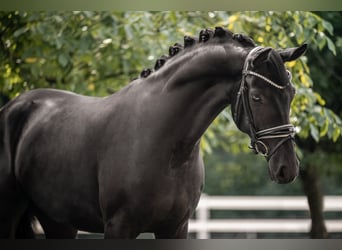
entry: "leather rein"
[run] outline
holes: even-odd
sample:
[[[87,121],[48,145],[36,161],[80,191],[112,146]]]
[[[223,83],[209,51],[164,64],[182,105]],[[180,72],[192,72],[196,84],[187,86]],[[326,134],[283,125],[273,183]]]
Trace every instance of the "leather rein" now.
[[[251,57],[255,52],[260,51],[264,47],[254,47],[248,54],[245,60],[243,69],[242,74],[242,78],[236,101],[235,109],[233,114],[236,121],[240,114],[241,106],[241,102],[243,108],[247,115],[249,125],[251,141],[249,148],[253,150],[256,154],[260,154],[265,157],[269,161],[272,156],[280,147],[284,143],[288,140],[294,140],[295,132],[295,127],[291,124],[286,124],[272,127],[258,131],[256,130],[252,112],[250,106],[249,98],[248,93],[248,87],[246,81],[246,76],[250,75],[262,79],[266,83],[280,90],[283,90],[288,87],[291,83],[291,78],[286,85],[280,85],[276,83],[264,76],[256,72],[249,70],[249,61]],[[271,150],[263,140],[266,139],[274,139],[277,138],[281,140]]]

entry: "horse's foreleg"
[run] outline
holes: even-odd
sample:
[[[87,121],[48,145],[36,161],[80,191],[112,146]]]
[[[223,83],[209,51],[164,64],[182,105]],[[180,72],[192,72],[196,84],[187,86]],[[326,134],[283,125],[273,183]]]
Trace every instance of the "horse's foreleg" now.
[[[188,238],[188,220],[177,227],[175,228],[171,227],[167,228],[164,228],[155,232],[155,237],[158,239],[184,239]]]
[[[37,213],[37,218],[41,225],[43,229],[45,236],[45,238],[50,239],[72,239],[76,238],[77,234],[77,229],[68,224],[60,223],[56,222],[44,214],[40,212]]]
[[[20,226],[20,220],[27,207],[28,204],[26,200],[17,198],[19,199],[15,201],[11,199],[2,199],[0,196],[0,205],[1,203],[0,210],[0,238],[12,238],[12,239],[16,238],[16,234],[18,223]]]
[[[32,227],[33,216],[31,216],[30,212],[27,208],[26,210],[21,217],[19,222],[16,228],[15,238],[22,239],[30,239],[35,238],[35,234]]]
[[[126,213],[126,212],[122,211],[121,212],[117,212],[113,217],[109,219],[105,222],[104,233],[104,238],[111,239],[129,239],[136,238],[139,234]]]
[[[15,238],[15,234],[14,232],[15,230],[14,219],[9,210],[3,206],[4,203],[2,203],[2,208],[0,208],[0,239],[8,239],[12,238],[13,239]],[[0,198],[0,203],[2,202]]]

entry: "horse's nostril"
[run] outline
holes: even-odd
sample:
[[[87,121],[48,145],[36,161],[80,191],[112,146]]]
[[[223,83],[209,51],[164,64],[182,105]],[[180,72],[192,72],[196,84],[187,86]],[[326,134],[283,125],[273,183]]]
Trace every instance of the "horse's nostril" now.
[[[276,174],[276,181],[279,183],[286,183],[290,182],[293,178],[291,178],[290,174],[286,166],[285,165],[281,165],[281,167],[280,165]]]
[[[293,169],[288,167],[287,165],[280,165],[277,172],[276,172],[275,176],[276,182],[280,184],[285,184],[294,181],[298,175],[298,168]]]
[[[279,169],[277,175],[278,178],[282,179],[286,177],[285,174],[286,176],[285,172],[286,166],[282,165],[279,167]]]

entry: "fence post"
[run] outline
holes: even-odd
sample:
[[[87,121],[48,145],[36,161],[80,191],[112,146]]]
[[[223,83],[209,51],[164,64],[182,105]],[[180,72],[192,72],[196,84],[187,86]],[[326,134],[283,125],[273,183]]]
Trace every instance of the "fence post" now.
[[[200,206],[198,207],[197,214],[197,222],[198,222],[200,226],[197,232],[198,233],[197,238],[200,239],[208,239],[210,235],[209,234],[207,227],[208,220],[210,219],[210,209],[207,204],[209,196],[203,193],[201,196]]]

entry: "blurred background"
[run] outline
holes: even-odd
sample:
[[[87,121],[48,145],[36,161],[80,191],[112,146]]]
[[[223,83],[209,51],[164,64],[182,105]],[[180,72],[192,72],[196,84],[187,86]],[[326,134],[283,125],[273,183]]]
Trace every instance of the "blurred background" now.
[[[225,109],[212,124],[203,137],[201,147],[206,167],[205,194],[190,228],[192,238],[342,238],[342,157],[341,121],[342,111],[342,76],[341,71],[342,59],[342,12],[307,12],[297,11],[277,12],[273,11],[237,12],[178,12],[174,11],[156,12],[139,11],[113,12],[80,11],[60,12],[56,11],[32,12],[0,12],[0,106],[21,93],[32,89],[45,87],[68,90],[85,95],[104,96],[114,93],[138,76],[143,69],[153,67],[155,60],[167,52],[169,47],[177,42],[182,43],[184,35],[197,37],[201,29],[222,26],[236,33],[242,33],[252,37],[258,45],[282,48],[298,46],[305,42],[310,46],[305,56],[294,62],[287,63],[286,67],[291,71],[297,94],[292,104],[291,119],[297,130],[297,153],[301,162],[301,175],[295,182],[287,185],[279,185],[270,181],[267,171],[267,164],[264,158],[254,155],[247,147],[249,140],[247,136],[238,131],[232,119],[230,109]],[[229,229],[224,227],[230,223],[237,226]],[[79,237],[98,237],[85,234]]]

